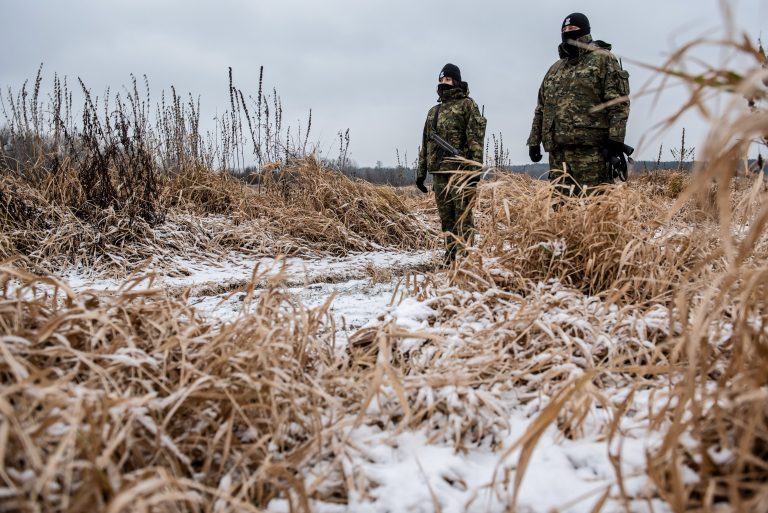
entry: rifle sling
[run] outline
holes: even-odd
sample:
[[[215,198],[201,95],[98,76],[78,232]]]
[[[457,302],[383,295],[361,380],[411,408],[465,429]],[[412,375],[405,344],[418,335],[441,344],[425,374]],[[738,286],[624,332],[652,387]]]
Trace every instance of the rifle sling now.
[[[440,111],[442,104],[438,103],[436,106],[435,114],[433,118],[432,125],[432,133],[439,135],[437,131],[437,125]],[[437,153],[438,155],[438,165],[442,162],[445,156],[445,151],[442,147],[438,145]]]
[[[436,106],[435,114],[433,118],[432,127],[433,132],[437,133],[437,126],[439,114],[440,113],[441,103]]]

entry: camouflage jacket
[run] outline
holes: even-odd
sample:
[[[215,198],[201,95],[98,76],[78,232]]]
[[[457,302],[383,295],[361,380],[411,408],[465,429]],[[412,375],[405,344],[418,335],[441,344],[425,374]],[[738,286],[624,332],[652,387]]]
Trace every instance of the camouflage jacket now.
[[[444,138],[461,152],[462,157],[479,162],[483,162],[484,143],[486,124],[486,120],[482,115],[475,101],[469,97],[465,91],[460,88],[453,88],[442,94],[440,98],[440,108],[437,123],[437,133]],[[427,172],[445,171],[457,169],[456,165],[444,160],[438,146],[430,138],[433,122],[438,105],[429,110],[424,127],[419,156],[418,171],[418,177],[426,177]]]
[[[623,70],[617,58],[610,52],[611,46],[601,42],[593,42],[591,36],[587,35],[578,39],[590,48],[580,48],[578,55],[572,58],[562,58],[551,67],[545,76],[540,88],[531,131],[527,145],[532,146],[543,143],[546,152],[556,146],[576,145],[601,146],[608,138],[623,143],[629,114],[629,91],[629,74]],[[597,110],[603,103],[608,105]]]

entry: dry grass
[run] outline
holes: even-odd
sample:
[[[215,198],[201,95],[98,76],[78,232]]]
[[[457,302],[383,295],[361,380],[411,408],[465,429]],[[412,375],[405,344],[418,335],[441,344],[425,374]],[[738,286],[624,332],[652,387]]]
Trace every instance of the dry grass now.
[[[424,224],[394,188],[353,181],[336,172],[324,168],[313,157],[292,161],[279,171],[276,182],[258,189],[226,174],[195,167],[160,181],[161,203],[166,222],[154,226],[141,218],[131,217],[111,208],[90,210],[87,218],[49,195],[62,190],[41,188],[11,175],[6,176],[0,188],[2,239],[0,243],[0,256],[6,258],[20,254],[26,257],[34,268],[51,271],[70,265],[78,265],[99,271],[130,273],[151,258],[157,263],[177,255],[196,255],[202,259],[214,257],[224,251],[239,250],[259,255],[342,254],[386,248],[423,249],[432,246],[436,238],[434,229]]]
[[[0,441],[3,457],[3,510],[88,511],[165,511],[198,510],[203,504],[220,503],[241,511],[255,511],[279,491],[299,486],[293,475],[310,458],[332,420],[324,414],[345,401],[323,385],[331,370],[327,306],[308,311],[271,286],[254,298],[249,290],[252,313],[230,326],[207,325],[186,303],[185,298],[174,299],[157,289],[134,290],[135,282],[116,295],[76,294],[54,279],[40,278],[4,265],[1,270],[0,324],[2,328],[2,377]]]
[[[662,300],[682,278],[695,271],[695,266],[707,252],[716,237],[702,230],[692,234],[683,220],[666,221],[669,203],[647,193],[640,187],[614,187],[593,199],[572,198],[563,200],[557,197],[554,188],[525,177],[511,176],[489,185],[480,200],[485,213],[480,224],[482,243],[473,256],[477,260],[474,274],[492,282],[493,278],[483,269],[490,259],[515,273],[504,278],[510,282],[496,284],[505,288],[525,290],[528,282],[555,280],[593,295],[610,292],[613,301],[640,302],[653,299]],[[555,201],[562,202],[555,211],[550,207]],[[462,287],[472,287],[467,283],[462,283]]]
[[[44,102],[42,66],[30,91],[25,83],[15,95],[10,89],[1,99],[6,123],[0,130],[0,259],[23,254],[35,270],[54,271],[68,264],[128,274],[149,259],[164,260],[191,252],[202,258],[235,248],[254,253],[283,254],[339,254],[384,248],[426,248],[434,242],[435,231],[423,225],[394,189],[351,180],[321,164],[319,156],[307,148],[311,120],[302,136],[283,126],[280,96],[264,94],[262,74],[257,98],[248,98],[234,86],[232,70],[229,75],[230,111],[217,118],[217,131],[201,133],[199,102],[183,100],[172,87],[171,96],[152,103],[147,79],[141,91],[136,78],[118,94],[97,98],[80,80],[83,120],[75,119],[68,81],[54,77],[52,94]],[[232,176],[251,169],[254,187]],[[255,161],[257,168],[245,167]]]
[[[545,428],[555,424],[565,438],[577,439],[607,411],[614,421],[601,425],[608,440],[619,437],[625,412],[632,409],[634,422],[640,417],[631,399],[616,401],[610,396],[620,390],[656,394],[660,399],[647,414],[647,426],[664,440],[648,457],[647,473],[655,486],[636,495],[605,493],[614,505],[662,497],[677,511],[707,511],[717,503],[731,504],[735,511],[763,511],[768,495],[768,468],[765,464],[768,430],[764,391],[768,361],[765,278],[768,274],[764,230],[753,231],[755,241],[737,232],[742,247],[754,250],[751,259],[732,276],[716,221],[697,222],[700,211],[693,197],[676,212],[667,193],[648,194],[649,183],[636,182],[588,199],[570,199],[552,212],[553,186],[512,175],[482,187],[479,200],[481,242],[451,273],[412,285],[412,295],[431,310],[419,332],[397,323],[397,318],[381,318],[381,325],[360,331],[350,341],[349,357],[353,367],[374,371],[379,416],[388,424],[427,430],[433,441],[451,442],[460,451],[485,443],[498,444],[509,427],[510,408],[550,398],[518,445],[507,449],[501,461],[521,447],[516,478],[499,484],[514,502],[525,464]],[[754,227],[768,203],[762,177],[753,177],[727,189],[727,202],[734,216]],[[682,478],[690,472],[699,477],[697,482]],[[624,479],[617,469],[617,483]]]
[[[13,506],[23,509],[37,503],[54,510],[147,511],[193,511],[218,503],[224,509],[247,510],[264,505],[276,495],[292,499],[297,510],[309,511],[309,499],[345,502],[351,494],[362,498],[376,482],[344,465],[347,430],[354,421],[392,429],[426,430],[432,441],[452,443],[459,451],[485,444],[498,447],[509,428],[510,408],[536,404],[541,397],[552,397],[520,444],[529,455],[544,428],[554,424],[567,438],[579,439],[595,409],[622,411],[609,392],[625,387],[675,396],[686,391],[695,395],[677,408],[659,409],[650,421],[672,441],[650,456],[657,489],[647,492],[671,500],[683,497],[683,511],[698,500],[698,488],[677,489],[665,450],[683,451],[677,460],[726,491],[730,483],[734,501],[751,499],[747,492],[763,479],[764,432],[754,408],[765,414],[760,398],[765,350],[719,344],[705,356],[706,373],[724,384],[712,389],[729,401],[705,402],[685,377],[700,359],[685,346],[699,319],[688,317],[717,288],[701,284],[723,274],[722,259],[696,274],[720,249],[708,230],[677,231],[673,237],[659,236],[660,227],[681,228],[683,219],[669,223],[663,196],[643,197],[631,185],[588,201],[574,200],[542,220],[552,201],[549,184],[511,177],[486,185],[481,192],[481,243],[451,275],[410,282],[411,295],[431,308],[422,332],[399,325],[395,316],[352,337],[348,353],[333,352],[332,321],[325,307],[309,311],[270,285],[256,297],[248,288],[249,314],[224,327],[202,320],[182,297],[174,299],[151,287],[146,292],[130,285],[116,295],[76,294],[50,278],[38,278],[6,265],[3,269],[4,294],[1,304],[3,381],[5,486]],[[750,275],[752,288],[733,285],[719,303],[724,309],[704,320],[709,328],[698,343],[722,333],[726,320],[748,345],[755,339],[754,314],[762,310],[764,290],[758,274]],[[752,440],[742,459],[719,465],[694,457],[707,449],[675,445],[684,432],[725,448],[721,435],[733,441]],[[568,242],[559,250],[547,252],[540,244],[561,237]],[[516,480],[496,484],[513,494]],[[689,290],[685,308],[675,291]],[[322,470],[307,479],[306,468]],[[713,415],[717,403],[729,409]],[[526,205],[509,202],[527,196]]]
[[[712,132],[699,157],[709,163],[691,177],[669,172],[640,178],[590,198],[555,199],[551,185],[510,175],[481,187],[478,203],[479,244],[449,273],[404,279],[408,306],[420,308],[418,321],[405,322],[392,312],[352,336],[346,351],[335,351],[329,305],[307,310],[272,284],[256,294],[257,275],[246,288],[246,314],[226,326],[204,320],[181,298],[131,282],[115,294],[75,293],[51,277],[35,276],[6,263],[0,270],[0,412],[0,443],[3,508],[26,511],[255,511],[277,496],[288,498],[294,511],[310,511],[310,499],[344,503],[367,498],[378,483],[348,463],[352,453],[365,451],[349,442],[349,430],[363,424],[394,433],[411,428],[460,450],[502,444],[513,408],[528,410],[532,420],[521,438],[498,454],[504,477],[489,485],[514,512],[525,471],[544,432],[554,426],[562,437],[576,440],[590,429],[601,437],[616,469],[615,486],[602,490],[594,510],[631,510],[635,502],[663,498],[675,512],[768,511],[768,244],[768,204],[763,176],[736,177],[735,161],[768,132],[766,111],[740,109],[744,96],[757,104],[766,99],[764,53],[752,68],[738,73],[708,68],[693,76],[683,67],[687,53],[703,42],[693,42],[658,70],[690,84],[692,96],[685,108],[699,108],[711,115]],[[308,159],[272,167],[256,189],[200,168],[161,180],[162,200],[179,235],[145,225],[120,225],[127,218],[103,208],[103,227],[95,232],[79,231],[78,217],[42,188],[11,180],[1,184],[3,251],[39,261],[59,257],[94,265],[108,253],[113,263],[137,259],[155,251],[222,251],[233,247],[262,251],[338,253],[384,247],[426,247],[433,239],[421,220],[429,208],[423,198],[401,199],[395,191],[346,180]],[[616,445],[630,416],[661,441],[646,453],[648,488],[627,489]],[[721,118],[706,111],[707,97],[723,91],[737,93]],[[746,56],[759,56],[747,39],[733,39],[724,45]],[[653,404],[634,402],[643,393]]]
[[[309,511],[309,499],[346,502],[349,496],[365,497],[376,481],[342,464],[349,450],[345,433],[357,422],[389,429],[425,430],[432,441],[451,443],[460,451],[483,444],[498,447],[509,429],[510,408],[538,405],[541,397],[550,397],[519,444],[518,474],[495,484],[514,500],[527,461],[546,427],[556,426],[565,438],[578,439],[597,408],[620,415],[632,405],[610,397],[616,389],[654,391],[667,400],[648,413],[648,425],[664,435],[664,443],[649,455],[648,473],[657,487],[625,501],[662,496],[679,511],[697,510],[723,500],[745,511],[760,511],[765,497],[765,336],[765,259],[757,255],[732,276],[714,224],[692,224],[686,207],[670,217],[673,199],[664,194],[645,196],[642,184],[630,184],[589,200],[572,199],[553,212],[550,185],[513,176],[483,186],[480,197],[481,244],[451,273],[408,283],[413,298],[430,308],[423,330],[414,330],[390,317],[352,337],[348,352],[334,352],[328,305],[309,311],[272,286],[257,295],[248,287],[249,314],[224,327],[203,320],[180,298],[130,285],[115,295],[75,294],[63,284],[4,265],[2,273],[2,404],[5,421],[0,427],[5,495],[11,508],[74,511],[195,511],[216,505],[227,510],[254,510],[276,496],[290,498],[298,511]],[[754,221],[765,204],[762,182],[753,180],[750,189],[727,190],[744,216]],[[620,435],[620,423],[604,425],[607,439]],[[681,480],[680,473],[693,470],[700,479],[696,484]],[[499,454],[502,462],[513,454],[514,446]],[[741,243],[757,249],[760,242],[748,239]]]

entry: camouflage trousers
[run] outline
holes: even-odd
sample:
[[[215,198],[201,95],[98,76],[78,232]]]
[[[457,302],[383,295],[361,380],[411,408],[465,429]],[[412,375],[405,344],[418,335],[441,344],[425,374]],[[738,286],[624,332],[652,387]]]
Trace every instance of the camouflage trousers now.
[[[458,185],[448,183],[452,174],[443,174],[437,173],[432,175],[436,202],[441,222],[441,228],[445,235],[445,261],[450,262],[454,261],[458,253],[463,246],[472,244],[474,237],[474,222],[471,207],[472,209],[475,192],[475,186],[467,186],[462,191]]]
[[[601,185],[611,183],[607,176],[606,159],[600,147],[592,146],[555,146],[549,153],[550,172],[549,177],[550,181],[556,182],[559,189],[568,196],[587,194],[591,193],[589,189]],[[565,165],[567,173],[563,170]]]

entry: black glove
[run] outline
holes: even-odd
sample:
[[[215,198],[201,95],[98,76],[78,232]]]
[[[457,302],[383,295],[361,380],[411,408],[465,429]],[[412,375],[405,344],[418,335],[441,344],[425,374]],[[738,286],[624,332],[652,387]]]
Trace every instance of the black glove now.
[[[605,148],[607,152],[608,157],[619,157],[624,155],[624,143],[608,139],[605,144]]]
[[[608,139],[605,144],[604,151],[611,180],[617,178],[622,181],[626,181],[627,179],[628,169],[627,160],[625,156],[625,146],[623,143]]]
[[[535,163],[539,162],[542,158],[542,154],[540,149],[540,145],[534,145],[536,146],[531,145],[533,146],[529,146],[529,154],[531,161]]]
[[[425,193],[425,194],[429,192],[428,188],[424,185],[425,179],[427,177],[417,177],[416,182],[416,186],[421,192]]]

